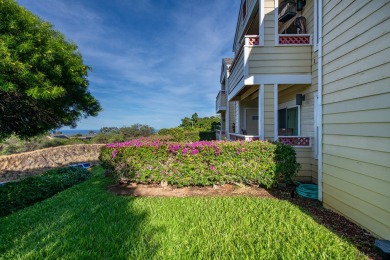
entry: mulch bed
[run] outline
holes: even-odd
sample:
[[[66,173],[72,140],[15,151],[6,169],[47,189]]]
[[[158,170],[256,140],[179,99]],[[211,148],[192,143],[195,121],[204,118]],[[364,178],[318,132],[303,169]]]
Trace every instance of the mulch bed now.
[[[205,187],[187,187],[179,188],[165,184],[160,185],[156,184],[138,184],[124,181],[124,182],[110,186],[108,190],[118,195],[129,196],[158,197],[179,197],[202,196],[248,196],[265,197],[286,200],[298,206],[311,215],[314,220],[331,230],[339,236],[344,238],[352,243],[357,248],[371,259],[382,259],[374,248],[374,244],[375,238],[367,231],[350,221],[346,218],[330,210],[324,208],[320,201],[301,197],[295,193],[295,186],[289,186],[276,189],[268,189],[260,188],[255,185],[238,185],[226,184],[221,186]]]

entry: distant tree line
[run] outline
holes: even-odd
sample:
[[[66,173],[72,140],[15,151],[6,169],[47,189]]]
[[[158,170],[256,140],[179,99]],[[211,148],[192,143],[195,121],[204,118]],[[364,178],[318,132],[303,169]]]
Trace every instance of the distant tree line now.
[[[157,134],[156,131],[152,126],[137,123],[130,126],[119,127],[102,127],[99,133],[95,135],[90,139],[82,139],[80,135],[73,136],[69,139],[52,138],[49,133],[39,135],[30,138],[26,140],[15,135],[0,141],[0,155],[19,153],[56,146],[74,144],[87,144],[123,142],[141,137],[146,137],[156,135],[156,139],[163,139],[169,141],[188,141],[211,140],[215,139],[215,129],[219,126],[220,118],[215,116],[200,118],[196,112],[190,118],[188,117],[181,119],[181,123],[179,126],[172,128],[166,128],[160,129]]]
[[[203,118],[199,117],[197,113],[194,113],[190,118],[188,117],[181,119],[181,122],[180,127],[184,128],[186,130],[191,130],[195,129],[203,131],[214,131],[219,127],[220,123],[220,117],[216,116],[207,117],[203,117]]]

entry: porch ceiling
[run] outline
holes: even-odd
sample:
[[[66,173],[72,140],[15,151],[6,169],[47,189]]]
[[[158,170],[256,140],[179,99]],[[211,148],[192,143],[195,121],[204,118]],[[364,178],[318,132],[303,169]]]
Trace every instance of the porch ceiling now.
[[[251,100],[251,96],[257,91],[258,91],[259,86],[257,85],[246,85],[230,100],[232,101],[236,101]]]
[[[278,89],[279,95],[284,94],[291,93],[295,93],[302,92],[310,87],[310,85],[308,84],[280,84],[282,85],[278,85]]]

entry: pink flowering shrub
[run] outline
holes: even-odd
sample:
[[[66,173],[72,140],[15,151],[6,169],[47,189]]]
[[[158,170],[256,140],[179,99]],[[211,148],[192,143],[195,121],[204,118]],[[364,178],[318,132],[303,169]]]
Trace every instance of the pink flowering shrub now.
[[[180,142],[170,142],[143,138],[126,142],[109,144],[101,149],[100,159],[105,168],[113,171],[117,177],[144,183],[158,183],[163,181],[180,186],[200,185],[201,186],[237,182],[262,184],[268,187],[275,185],[278,179],[277,167],[276,154],[276,145],[268,142],[255,141],[251,142],[205,141],[188,143]]]

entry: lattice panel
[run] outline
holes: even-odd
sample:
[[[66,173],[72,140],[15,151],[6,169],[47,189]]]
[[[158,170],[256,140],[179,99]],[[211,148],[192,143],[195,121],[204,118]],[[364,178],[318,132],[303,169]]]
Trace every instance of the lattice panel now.
[[[293,146],[298,146],[309,147],[311,146],[310,141],[310,137],[279,137],[279,142],[285,144],[287,144]]]
[[[258,36],[256,37],[249,37],[248,40],[248,45],[252,46],[256,46],[259,45],[259,38]]]
[[[310,36],[279,36],[279,44],[283,44],[287,45],[291,44],[292,45],[309,44],[311,44],[310,40]]]

